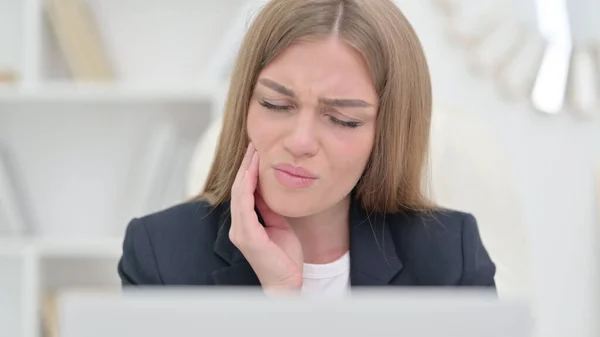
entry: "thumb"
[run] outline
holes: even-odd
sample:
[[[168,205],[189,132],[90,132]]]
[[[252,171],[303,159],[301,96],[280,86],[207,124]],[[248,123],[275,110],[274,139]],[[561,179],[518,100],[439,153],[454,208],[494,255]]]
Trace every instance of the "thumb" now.
[[[266,203],[258,191],[255,194],[255,204],[260,214],[264,221],[266,226],[269,227],[288,228],[289,226],[287,222],[284,217],[277,213],[272,210]]]

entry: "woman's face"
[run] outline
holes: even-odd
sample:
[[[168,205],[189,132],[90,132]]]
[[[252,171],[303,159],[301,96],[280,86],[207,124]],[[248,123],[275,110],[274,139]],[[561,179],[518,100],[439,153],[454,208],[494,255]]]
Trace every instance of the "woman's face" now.
[[[368,68],[360,53],[338,39],[333,39],[295,43],[276,58],[261,72],[249,106],[247,130],[250,138],[259,153],[259,189],[266,202],[275,212],[288,217],[300,217],[309,216],[331,208],[347,198],[363,173],[373,147],[378,99]]]

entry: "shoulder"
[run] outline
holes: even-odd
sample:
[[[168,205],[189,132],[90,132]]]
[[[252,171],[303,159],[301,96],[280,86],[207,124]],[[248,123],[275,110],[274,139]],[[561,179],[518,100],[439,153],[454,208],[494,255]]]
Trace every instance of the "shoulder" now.
[[[477,227],[476,219],[469,213],[446,209],[439,209],[424,212],[408,211],[390,215],[387,222],[392,232],[399,239],[404,241],[411,246],[408,241],[412,242],[415,244],[425,242],[433,244],[434,248],[439,249],[457,244],[460,244],[462,233],[465,227],[472,229]]]
[[[473,214],[449,209],[437,209],[435,210],[421,212],[413,211],[402,212],[390,215],[387,223],[391,225],[391,229],[399,234],[410,235],[414,241],[416,239],[431,240],[441,240],[441,243],[448,243],[454,239],[459,239],[464,229],[471,230],[477,229],[477,222]]]
[[[210,259],[214,243],[224,217],[228,215],[228,209],[224,206],[214,207],[203,201],[190,201],[141,217],[132,219],[127,226],[123,244],[123,254],[120,260],[118,268],[119,274],[124,284],[160,284],[167,283],[174,284],[190,282],[204,283],[205,275],[198,272],[209,268],[200,268],[202,264],[209,265],[213,263]]]
[[[224,206],[217,206],[215,207],[204,201],[198,200],[194,200],[175,205],[166,209],[137,218],[132,221],[131,227],[143,227],[150,235],[158,237],[169,237],[176,236],[187,237],[199,234],[209,234],[218,230],[218,224],[222,217],[228,214],[228,209]]]
[[[392,215],[388,224],[396,242],[396,248],[401,259],[416,268],[416,273],[426,282],[436,283],[439,277],[448,277],[448,281],[440,283],[456,283],[462,285],[494,286],[495,265],[491,259],[480,237],[477,220],[472,214],[448,209],[440,209],[426,212],[406,212]]]

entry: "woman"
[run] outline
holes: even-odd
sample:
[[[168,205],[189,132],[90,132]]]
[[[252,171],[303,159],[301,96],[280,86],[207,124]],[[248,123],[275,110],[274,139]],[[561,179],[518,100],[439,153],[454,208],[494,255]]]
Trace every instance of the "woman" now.
[[[431,87],[427,65],[420,43],[411,26],[391,0],[272,0],[262,9],[247,32],[233,72],[220,139],[204,191],[197,199],[132,221],[128,226],[118,270],[124,285],[178,284],[195,285],[259,285],[268,294],[296,292],[315,296],[343,296],[352,286],[369,285],[434,286],[494,286],[495,267],[482,244],[475,219],[469,214],[440,209],[427,200],[423,186],[428,146],[431,109]]]

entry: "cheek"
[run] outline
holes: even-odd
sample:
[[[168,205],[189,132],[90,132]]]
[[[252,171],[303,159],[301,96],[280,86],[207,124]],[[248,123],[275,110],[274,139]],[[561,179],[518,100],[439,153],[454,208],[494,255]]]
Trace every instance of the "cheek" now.
[[[249,108],[247,120],[247,131],[249,139],[254,145],[262,159],[266,160],[268,156],[268,153],[278,140],[281,127],[277,125],[275,125],[273,119],[268,116],[260,105],[256,103],[252,103]]]
[[[342,142],[337,142],[337,146],[333,147],[329,151],[334,158],[334,179],[336,174],[339,174],[339,178],[357,180],[362,174],[370,156],[373,145],[373,136],[372,132],[366,132],[361,134],[358,134],[350,139],[346,139]]]
[[[253,143],[258,150],[260,150],[263,144],[267,142],[270,136],[268,130],[273,130],[268,126],[269,121],[264,115],[259,105],[253,102],[249,108],[247,119],[247,131],[249,138]]]
[[[257,134],[258,135],[260,135],[259,128],[260,122],[259,118],[260,120],[259,112],[255,111],[258,109],[253,105],[255,104],[251,104],[248,111],[247,118],[247,132],[248,136],[252,142],[256,143]]]

